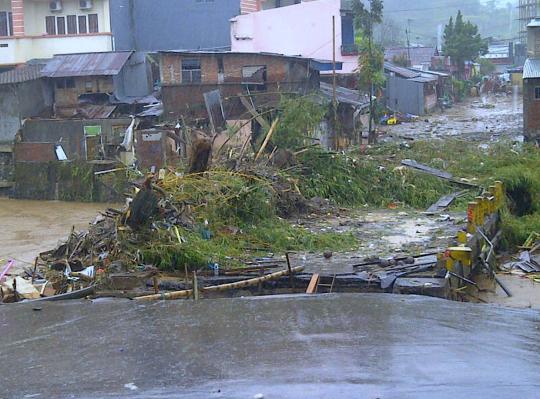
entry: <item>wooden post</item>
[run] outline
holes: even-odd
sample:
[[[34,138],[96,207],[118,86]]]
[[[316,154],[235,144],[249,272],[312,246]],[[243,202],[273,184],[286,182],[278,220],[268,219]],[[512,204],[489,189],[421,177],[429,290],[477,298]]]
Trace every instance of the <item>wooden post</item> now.
[[[153,283],[154,293],[157,294],[159,293],[159,287],[158,280],[157,276],[153,276]]]
[[[36,272],[38,260],[38,257],[36,257],[34,262],[34,266],[31,279],[31,283],[33,284],[35,279]]]
[[[199,292],[198,285],[197,276],[196,272],[193,272],[193,299],[196,301],[200,300],[199,299]]]
[[[286,252],[285,254],[286,258],[289,275],[289,284],[291,289],[294,289],[295,287],[294,281],[293,274],[292,270],[289,256],[289,252]]]

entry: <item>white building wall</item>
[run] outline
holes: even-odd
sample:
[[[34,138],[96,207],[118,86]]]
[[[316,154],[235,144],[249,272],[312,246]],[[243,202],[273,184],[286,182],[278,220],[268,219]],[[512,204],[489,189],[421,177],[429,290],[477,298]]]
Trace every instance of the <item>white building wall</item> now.
[[[235,17],[231,21],[231,43],[232,51],[243,52],[268,52],[328,60],[332,60],[333,51],[332,44],[332,16],[335,16],[336,61],[343,62],[343,69],[340,73],[351,73],[358,67],[357,56],[342,56],[341,51],[342,38],[341,31],[341,0],[320,0],[305,2],[295,5],[271,9]]]
[[[41,1],[29,0],[24,2],[25,22],[25,36],[31,36],[46,35],[45,16],[66,17],[69,15],[75,15],[79,16],[91,14],[98,14],[98,25],[100,33],[111,33],[109,13],[109,4],[108,0],[93,0],[93,8],[89,10],[80,10],[78,0],[62,0],[63,7],[61,12],[51,12],[49,8],[49,1]]]
[[[25,29],[24,36],[18,37],[0,38],[0,66],[7,65],[21,64],[31,59],[42,58],[50,58],[56,54],[64,54],[86,52],[95,52],[112,51],[112,41],[108,0],[93,0],[93,7],[89,10],[80,10],[78,0],[64,0],[62,12],[50,12],[49,7],[49,1],[33,0],[24,0],[24,25]],[[98,33],[94,33],[71,35],[58,35],[50,36],[46,35],[45,16],[65,17],[66,29],[67,33],[67,15],[79,15],[98,14]],[[0,0],[0,11],[10,9],[11,0]]]

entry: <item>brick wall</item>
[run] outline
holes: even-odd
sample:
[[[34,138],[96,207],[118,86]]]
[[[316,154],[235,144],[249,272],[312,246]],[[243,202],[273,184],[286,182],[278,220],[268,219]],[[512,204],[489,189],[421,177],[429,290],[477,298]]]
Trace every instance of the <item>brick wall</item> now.
[[[246,66],[267,65],[267,78],[268,82],[286,81],[287,77],[288,67],[290,59],[282,57],[272,56],[257,54],[233,54],[189,55],[166,53],[162,55],[160,68],[162,84],[167,85],[182,84],[182,59],[199,59],[201,63],[201,80],[203,84],[215,84],[220,83],[218,79],[218,73],[219,59],[222,59],[224,79],[222,83],[228,83],[232,82],[237,83],[242,81],[242,67]]]
[[[225,54],[193,55],[166,53],[161,56],[162,98],[165,111],[165,118],[174,119],[181,115],[187,119],[207,117],[203,93],[214,90],[219,88],[224,104],[224,108],[227,118],[240,118],[245,116],[245,110],[238,98],[238,93],[245,93],[245,86],[242,82],[242,68],[246,66],[254,66],[265,65],[267,69],[266,76],[266,92],[272,93],[254,96],[256,104],[260,106],[274,104],[279,100],[279,92],[306,92],[318,85],[318,74],[309,70],[307,61],[275,56],[256,54]],[[201,83],[194,83],[182,84],[181,71],[182,59],[189,59],[198,58],[201,62]],[[224,69],[220,79],[219,67],[220,63]]]
[[[13,32],[14,36],[25,36],[24,21],[24,0],[11,0],[11,7],[13,19]]]
[[[255,12],[260,10],[261,8],[261,0],[241,0],[240,4],[241,10],[241,14],[245,14]]]
[[[525,139],[528,141],[540,140],[540,99],[535,99],[535,87],[540,87],[540,79],[524,79],[523,98],[524,131]]]

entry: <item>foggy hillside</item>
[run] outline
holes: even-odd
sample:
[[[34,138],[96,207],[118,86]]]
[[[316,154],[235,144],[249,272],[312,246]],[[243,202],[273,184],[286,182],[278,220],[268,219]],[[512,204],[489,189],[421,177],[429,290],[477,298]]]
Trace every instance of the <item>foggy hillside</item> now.
[[[406,43],[405,27],[410,26],[410,43],[429,44],[435,44],[437,40],[437,35],[439,24],[443,29],[450,16],[455,16],[458,10],[462,11],[466,20],[469,19],[478,26],[482,36],[503,40],[515,40],[518,32],[516,1],[498,1],[490,0],[484,1],[472,0],[384,0],[385,25],[381,28],[384,33],[382,36],[386,45]]]

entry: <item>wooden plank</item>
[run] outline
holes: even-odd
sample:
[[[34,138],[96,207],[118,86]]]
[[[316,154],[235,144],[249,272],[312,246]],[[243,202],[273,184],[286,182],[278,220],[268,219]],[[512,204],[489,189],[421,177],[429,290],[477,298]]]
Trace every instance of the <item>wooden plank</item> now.
[[[302,271],[304,267],[299,265],[298,267],[294,267],[290,270],[285,270],[269,274],[259,277],[235,282],[216,286],[205,287],[200,289],[201,292],[218,292],[233,289],[243,288],[256,285],[260,283],[277,279],[287,275],[291,272],[294,273]],[[193,290],[183,290],[181,291],[176,291],[165,293],[137,297],[136,300],[142,301],[163,300],[169,300],[189,297],[193,295]]]
[[[249,112],[257,121],[262,127],[268,131],[271,127],[269,123],[256,111],[246,97],[241,94],[239,94],[240,101],[241,101],[244,106]]]
[[[321,276],[317,273],[314,273],[312,276],[306,291],[307,294],[312,294],[316,293],[320,277]]]

